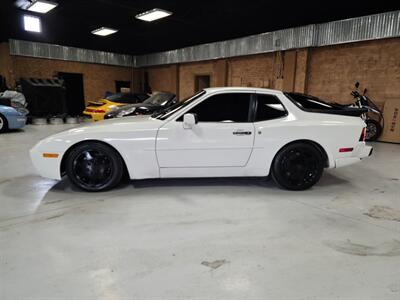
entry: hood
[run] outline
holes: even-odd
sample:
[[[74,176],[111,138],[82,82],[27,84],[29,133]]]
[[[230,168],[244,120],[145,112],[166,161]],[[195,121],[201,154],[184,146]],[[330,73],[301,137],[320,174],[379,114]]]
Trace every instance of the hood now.
[[[53,138],[57,138],[71,136],[81,136],[85,139],[104,137],[111,136],[115,134],[120,135],[118,134],[133,132],[143,130],[149,131],[152,130],[157,130],[162,125],[162,121],[143,115],[138,116],[134,116],[122,118],[105,120],[104,121],[96,122],[91,123],[61,132],[50,137]]]
[[[114,119],[102,121],[74,128],[48,137],[42,140],[32,148],[32,151],[37,151],[41,152],[46,151],[54,151],[60,153],[64,152],[73,145],[80,142],[88,140],[96,140],[105,142],[111,145],[122,144],[129,142],[135,139],[142,140],[155,140],[159,128],[164,122],[147,116],[135,116],[118,119]]]

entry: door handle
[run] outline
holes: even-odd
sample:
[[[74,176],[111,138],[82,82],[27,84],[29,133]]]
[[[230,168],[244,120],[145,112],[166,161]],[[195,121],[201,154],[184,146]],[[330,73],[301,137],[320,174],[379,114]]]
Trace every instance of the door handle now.
[[[235,131],[234,130],[233,135],[250,135],[253,133],[250,131],[245,131],[237,130],[239,131]]]

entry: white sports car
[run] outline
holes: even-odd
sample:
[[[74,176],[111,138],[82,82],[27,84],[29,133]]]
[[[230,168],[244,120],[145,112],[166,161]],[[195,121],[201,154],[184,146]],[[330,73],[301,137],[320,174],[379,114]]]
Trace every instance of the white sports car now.
[[[149,116],[138,116],[109,120],[73,129],[48,137],[37,144],[31,151],[31,158],[36,168],[42,176],[60,180],[65,173],[75,185],[87,191],[101,191],[113,188],[120,182],[125,173],[132,179],[185,177],[264,177],[271,175],[279,186],[292,190],[302,190],[312,187],[320,178],[324,168],[335,168],[355,163],[372,154],[372,147],[365,145],[365,122],[359,117],[363,110],[334,104],[329,104],[317,98],[300,94],[254,88],[209,88],[169,108]]]

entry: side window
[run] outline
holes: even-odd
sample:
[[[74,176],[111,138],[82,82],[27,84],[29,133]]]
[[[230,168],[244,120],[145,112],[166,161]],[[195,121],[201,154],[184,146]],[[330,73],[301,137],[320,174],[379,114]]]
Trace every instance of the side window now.
[[[272,95],[266,95],[258,94],[257,97],[257,110],[255,120],[255,122],[259,121],[263,121],[270,120],[282,117],[286,115],[287,113],[284,107],[277,97]]]
[[[212,96],[208,98],[193,108],[186,113],[193,113],[197,114],[198,120],[200,122],[248,122],[249,116],[249,110],[250,98],[251,94],[247,93],[228,93],[224,94],[220,94]],[[178,121],[182,121],[183,117],[179,117]]]

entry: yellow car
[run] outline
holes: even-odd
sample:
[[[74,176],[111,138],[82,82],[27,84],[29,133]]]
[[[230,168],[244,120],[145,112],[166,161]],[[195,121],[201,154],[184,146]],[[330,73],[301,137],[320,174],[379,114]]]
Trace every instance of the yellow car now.
[[[89,101],[88,105],[83,112],[84,115],[90,116],[93,121],[98,121],[103,120],[106,113],[111,111],[115,108],[122,105],[140,103],[147,99],[149,96],[144,93],[118,93],[108,97],[104,99],[101,99],[97,101]]]

